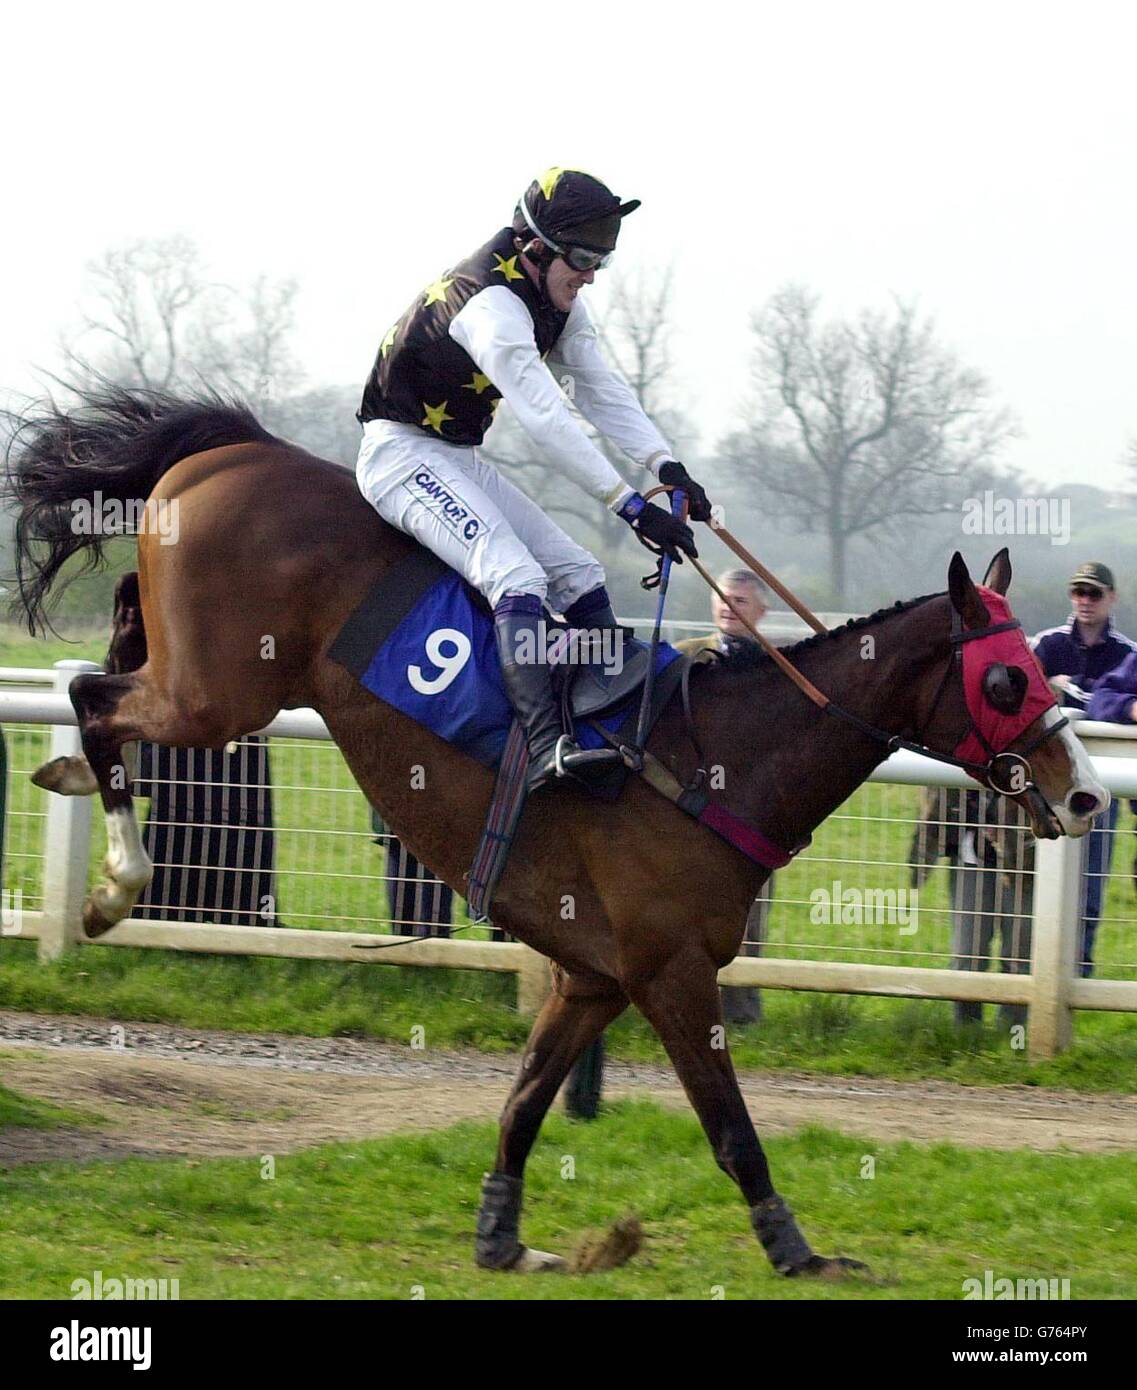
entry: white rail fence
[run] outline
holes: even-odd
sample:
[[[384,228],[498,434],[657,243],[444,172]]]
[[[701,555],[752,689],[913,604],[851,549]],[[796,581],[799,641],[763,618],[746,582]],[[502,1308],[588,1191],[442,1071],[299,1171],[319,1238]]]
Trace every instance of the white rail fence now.
[[[1029,1011],[1026,1038],[1032,1056],[1049,1056],[1070,1044],[1075,1009],[1137,1012],[1137,919],[1126,907],[1134,888],[1121,872],[1106,882],[1099,933],[1097,979],[1078,976],[1087,841],[1054,840],[1026,847],[1022,826],[1001,829],[999,863],[974,869],[1011,885],[1011,898],[986,904],[987,920],[1020,922],[999,972],[987,971],[987,947],[961,946],[957,928],[969,915],[978,917],[938,869],[925,879],[913,913],[909,844],[914,834],[965,829],[960,797],[945,815],[920,806],[922,787],[972,788],[962,772],[900,752],[821,827],[811,848],[775,878],[774,902],[757,943],[719,974],[722,984],[954,1001],[970,1007],[991,1003]],[[66,688],[78,670],[98,670],[92,663],[67,661],[47,673],[0,667],[0,679],[25,688],[0,690],[0,716],[9,748],[5,859],[5,937],[36,940],[43,960],[80,946],[131,947],[500,971],[517,975],[519,1008],[533,1012],[548,988],[545,959],[518,942],[400,934],[382,908],[384,854],[369,823],[369,809],[317,714],[307,709],[283,713],[270,726],[277,910],[288,926],[242,925],[129,918],[93,943],[82,937],[79,912],[104,852],[102,818],[93,799],[56,797],[30,786],[26,775],[47,758],[82,752]],[[1103,782],[1117,798],[1137,797],[1137,729],[1079,721],[1077,726]]]

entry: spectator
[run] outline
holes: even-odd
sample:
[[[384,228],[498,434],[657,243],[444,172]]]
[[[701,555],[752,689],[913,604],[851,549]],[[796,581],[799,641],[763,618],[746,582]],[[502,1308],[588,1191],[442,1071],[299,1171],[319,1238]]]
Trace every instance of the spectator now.
[[[689,655],[708,649],[717,651],[725,657],[753,648],[756,644],[748,629],[723,600],[712,590],[711,613],[717,630],[702,637],[684,639],[674,644],[677,649]],[[757,627],[767,612],[769,591],[751,570],[739,569],[723,573],[716,582],[738,611]],[[758,988],[730,986],[721,989],[724,1019],[731,1024],[747,1024],[760,1022],[762,1014],[761,997]],[[772,872],[750,908],[741,955],[759,956],[766,937],[769,913],[773,895]]]
[[[1137,652],[1131,652],[1122,663],[1102,677],[1092,693],[1086,710],[1091,719],[1122,724],[1137,723]],[[1091,919],[1087,913],[1082,966],[1082,974],[1092,973],[1093,950],[1098,918]],[[1130,811],[1137,815],[1137,801],[1130,800]],[[1116,822],[1116,802],[1111,807]],[[1134,864],[1134,878],[1137,879],[1137,863]]]
[[[913,886],[920,888],[934,862],[945,857],[949,860],[949,895],[952,929],[953,969],[987,971],[996,937],[998,941],[1000,970],[1005,973],[1026,973],[1030,970],[1033,851],[1026,820],[1015,804],[990,792],[927,787],[922,798],[920,817],[909,852]],[[956,1024],[982,1022],[983,1005],[976,1001],[956,1001],[953,1007]],[[998,1024],[1003,1030],[1026,1022],[1026,1006],[1003,1004],[998,1009]]]
[[[371,807],[371,823],[376,845],[386,846],[385,877],[389,912],[393,931],[399,935],[449,937],[451,932],[453,894],[452,889],[418,861],[396,836],[388,832],[378,812]]]
[[[1062,704],[1091,712],[1091,717],[1106,718],[1103,709],[1112,710],[1114,719],[1126,711],[1124,678],[1120,671],[1137,652],[1137,643],[1115,631],[1112,615],[1119,599],[1112,570],[1100,562],[1089,562],[1078,567],[1068,587],[1074,610],[1064,625],[1038,634],[1032,644],[1052,687]],[[1080,972],[1084,976],[1092,975],[1094,944],[1109,872],[1119,803],[1113,799],[1105,816],[1098,818],[1088,837]],[[1106,678],[1116,671],[1121,685],[1105,686]],[[1102,694],[1095,707],[1093,700],[1100,687]]]
[[[154,873],[131,915],[142,919],[278,927],[274,881],[274,839],[271,785],[267,739],[251,735],[223,749],[173,748],[142,741],[135,795],[150,797],[150,807],[143,829],[143,844],[154,865]]]

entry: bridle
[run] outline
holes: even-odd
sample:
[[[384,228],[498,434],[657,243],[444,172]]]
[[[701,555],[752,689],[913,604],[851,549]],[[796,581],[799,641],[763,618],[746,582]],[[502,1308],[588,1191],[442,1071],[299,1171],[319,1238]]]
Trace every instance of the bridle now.
[[[964,630],[960,614],[952,608],[951,652],[928,713],[913,741],[880,729],[831,701],[824,706],[827,711],[885,745],[889,754],[903,749],[961,769],[1000,795],[1015,796],[1035,791],[1041,798],[1028,757],[1069,723],[1065,715],[1048,725],[1021,750],[995,749],[978,724],[967,700],[968,729],[956,745],[957,750],[973,735],[988,756],[984,763],[934,749],[927,744],[925,731],[931,724],[954,674],[963,682],[963,646],[969,642],[982,640],[1003,632],[1021,630],[1021,622],[1016,619],[987,625],[981,628]],[[1005,782],[998,771],[1002,766],[1008,769]],[[1057,708],[1056,700],[1049,708]]]

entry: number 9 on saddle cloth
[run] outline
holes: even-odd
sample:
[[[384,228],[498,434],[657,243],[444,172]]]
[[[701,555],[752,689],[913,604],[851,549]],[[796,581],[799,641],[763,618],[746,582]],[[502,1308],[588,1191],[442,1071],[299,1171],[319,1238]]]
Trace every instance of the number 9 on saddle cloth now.
[[[330,656],[353,674],[366,689],[487,766],[498,766],[515,716],[502,678],[491,612],[483,599],[453,570],[423,548],[377,582],[344,625],[330,649]],[[651,648],[611,628],[593,635],[604,642],[565,641],[568,629],[550,618],[544,628],[545,648],[529,654],[532,661],[547,661],[562,673],[563,705],[579,721],[594,718],[612,733],[636,713],[636,698],[647,672]],[[580,722],[573,736],[581,748],[608,746],[587,722]],[[657,657],[657,677],[681,656],[673,647],[661,643]],[[609,794],[623,785],[625,768],[618,767]],[[665,682],[660,683],[657,711],[670,693]]]

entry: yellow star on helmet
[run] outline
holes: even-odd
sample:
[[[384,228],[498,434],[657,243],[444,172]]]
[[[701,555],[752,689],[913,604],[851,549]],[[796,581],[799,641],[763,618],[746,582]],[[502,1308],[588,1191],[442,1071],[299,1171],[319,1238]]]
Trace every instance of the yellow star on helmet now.
[[[395,324],[389,329],[380,346],[380,354],[385,357],[387,353],[393,345],[398,329],[399,324]]]
[[[485,375],[479,372],[475,372],[470,383],[466,383],[463,388],[474,391],[478,396],[486,389],[492,386],[491,380]]]
[[[422,427],[433,429],[441,435],[443,423],[454,418],[446,413],[447,401],[443,401],[439,406],[431,406],[423,402],[425,416],[421,423]]]
[[[425,292],[425,306],[445,300],[448,289],[454,283],[453,279],[441,278],[428,286]]]
[[[517,255],[506,259],[497,254],[493,253],[498,265],[494,267],[493,273],[502,273],[505,277],[507,282],[524,279],[524,272],[517,268]]]
[[[551,199],[557,184],[564,173],[569,171],[559,166],[550,168],[540,175],[537,181],[546,200]]]

